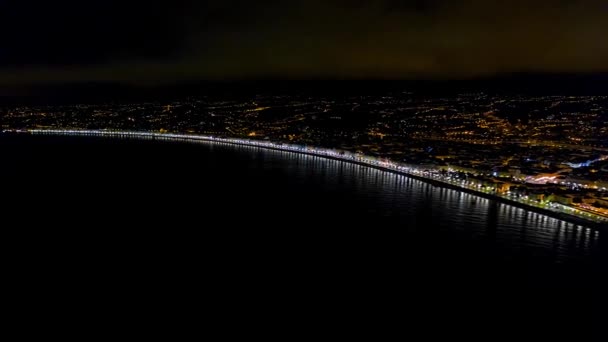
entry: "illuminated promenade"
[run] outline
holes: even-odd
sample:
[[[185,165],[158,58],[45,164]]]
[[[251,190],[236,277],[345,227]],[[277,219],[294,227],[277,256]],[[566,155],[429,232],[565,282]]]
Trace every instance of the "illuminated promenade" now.
[[[515,197],[511,195],[498,193],[493,189],[473,181],[469,181],[442,174],[437,170],[425,170],[383,159],[342,151],[314,147],[245,139],[225,138],[203,135],[142,132],[93,130],[39,130],[34,129],[15,132],[37,135],[50,135],[95,137],[124,138],[165,141],[197,143],[208,142],[250,146],[311,155],[354,163],[423,180],[433,184],[468,192],[483,197],[500,200],[507,203],[556,218],[597,227],[608,227],[608,217],[603,216],[590,212],[552,202],[537,203],[524,197]]]

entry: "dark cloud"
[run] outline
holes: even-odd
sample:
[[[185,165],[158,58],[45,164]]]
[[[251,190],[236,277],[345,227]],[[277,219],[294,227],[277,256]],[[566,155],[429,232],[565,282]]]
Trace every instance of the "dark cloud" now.
[[[41,65],[59,66],[64,65],[84,65],[116,60],[123,58],[156,58],[169,57],[175,50],[179,41],[175,39],[184,33],[179,24],[180,11],[178,7],[167,8],[153,4],[113,1],[6,1],[0,9],[0,30],[5,33],[0,61],[4,65],[34,66]]]
[[[603,1],[515,0],[510,1],[472,0],[453,1],[439,0],[371,0],[335,0],[251,1],[229,0],[205,1],[21,1],[0,1],[0,30],[4,37],[0,46],[0,82],[7,84],[43,81],[114,80],[125,81],[175,81],[187,79],[273,77],[297,78],[328,77],[366,78],[469,77],[506,72],[581,72],[608,71],[608,9]]]

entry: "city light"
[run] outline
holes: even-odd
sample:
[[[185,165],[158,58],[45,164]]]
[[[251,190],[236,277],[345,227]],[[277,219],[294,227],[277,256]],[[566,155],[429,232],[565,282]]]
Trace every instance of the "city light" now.
[[[417,167],[386,160],[382,160],[361,154],[309,146],[299,146],[290,144],[246,139],[218,137],[206,135],[147,132],[105,130],[86,130],[30,129],[17,132],[38,135],[58,135],[91,136],[122,138],[151,139],[157,140],[196,143],[207,142],[233,144],[257,147],[311,155],[355,163],[389,172],[397,173],[430,181],[439,182],[447,186],[453,186],[459,189],[483,196],[490,196],[484,189],[484,184],[462,180],[459,185],[453,182],[452,174],[444,174],[437,170],[421,169]],[[492,194],[493,198],[500,198],[515,204],[524,205],[530,209],[541,209],[548,213],[575,215],[576,217],[602,223],[608,222],[606,211],[595,210],[588,206],[582,206],[578,208],[574,208],[558,203],[547,204],[534,201],[527,195],[522,196],[518,199],[513,198],[513,192],[507,191],[503,194]]]

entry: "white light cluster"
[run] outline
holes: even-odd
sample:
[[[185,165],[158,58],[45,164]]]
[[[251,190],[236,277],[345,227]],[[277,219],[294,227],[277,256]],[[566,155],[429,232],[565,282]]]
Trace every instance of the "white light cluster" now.
[[[403,174],[430,179],[471,191],[485,194],[489,193],[483,190],[482,184],[467,182],[463,180],[459,182],[449,176],[445,176],[436,170],[425,170],[397,163],[360,154],[323,148],[255,140],[218,137],[203,135],[145,132],[117,131],[107,130],[83,130],[31,129],[26,132],[33,134],[116,137],[151,138],[167,141],[206,142],[216,142],[259,147],[332,158],[349,162],[354,162]],[[525,197],[515,198],[508,191],[507,194],[492,194],[509,200],[520,202],[529,206],[536,207],[560,213],[564,213],[600,222],[608,222],[608,218],[555,203],[533,204]],[[547,177],[543,181],[554,180]]]

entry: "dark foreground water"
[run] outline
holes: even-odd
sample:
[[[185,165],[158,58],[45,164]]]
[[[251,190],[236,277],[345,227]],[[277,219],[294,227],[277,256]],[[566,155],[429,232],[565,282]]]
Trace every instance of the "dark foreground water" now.
[[[62,268],[81,282],[116,288],[116,279],[137,297],[139,292],[169,281],[176,297],[193,289],[213,297],[221,295],[257,307],[277,296],[290,305],[305,305],[325,296],[340,309],[355,310],[368,301],[393,305],[392,309],[405,310],[419,300],[431,321],[437,315],[460,318],[473,305],[477,316],[514,309],[522,324],[535,326],[534,319],[550,315],[576,326],[577,335],[591,328],[605,310],[599,300],[607,289],[608,232],[575,225],[503,204],[356,165],[313,157],[246,147],[206,144],[196,145],[129,140],[16,136],[0,137],[1,171],[5,204],[2,213],[3,226],[20,232],[27,250],[20,256],[35,255],[31,272],[53,280]]]

